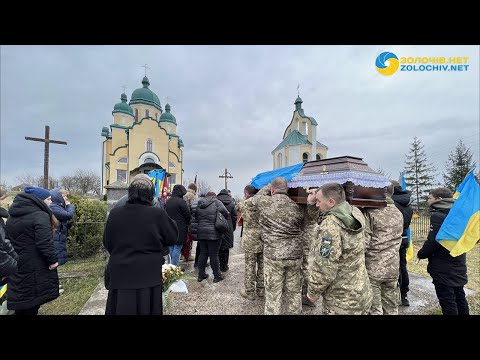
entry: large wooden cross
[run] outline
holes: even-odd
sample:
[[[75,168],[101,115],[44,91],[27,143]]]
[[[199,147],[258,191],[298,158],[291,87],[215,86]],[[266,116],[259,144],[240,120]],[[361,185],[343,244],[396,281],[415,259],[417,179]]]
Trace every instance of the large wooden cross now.
[[[45,138],[41,138],[25,137],[26,140],[29,140],[43,142],[45,143],[44,154],[44,171],[43,186],[46,190],[47,189],[49,188],[48,183],[48,179],[49,179],[48,175],[49,159],[49,144],[51,143],[67,145],[67,142],[54,140],[50,140],[49,136],[50,134],[50,127],[46,125],[45,128]]]
[[[219,176],[219,178],[224,178],[225,180],[225,189],[227,189],[228,191],[227,184],[227,179],[229,178],[233,178],[229,172],[228,173],[226,168],[225,167],[225,171],[223,175]]]

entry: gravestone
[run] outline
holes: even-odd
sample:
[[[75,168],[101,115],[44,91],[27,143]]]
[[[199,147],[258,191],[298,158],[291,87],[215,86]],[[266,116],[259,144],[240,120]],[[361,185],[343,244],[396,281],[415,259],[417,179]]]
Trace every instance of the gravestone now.
[[[127,184],[123,182],[115,182],[111,184],[106,186],[105,187],[107,191],[107,217],[109,216],[108,215],[111,210],[115,205],[120,198],[128,194],[128,184]]]

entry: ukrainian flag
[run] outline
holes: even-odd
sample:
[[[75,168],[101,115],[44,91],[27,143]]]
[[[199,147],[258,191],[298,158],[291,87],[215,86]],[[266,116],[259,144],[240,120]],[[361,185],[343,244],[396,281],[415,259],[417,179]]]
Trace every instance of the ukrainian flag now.
[[[155,198],[158,198],[159,194],[163,189],[163,185],[166,173],[166,171],[165,170],[157,169],[158,170],[153,170],[148,173],[148,175],[154,184],[155,186]]]
[[[3,296],[7,289],[7,285],[3,285],[5,286],[0,287],[0,298]]]
[[[438,232],[436,236],[436,241],[450,251],[450,255],[454,257],[464,254],[474,248],[476,244],[480,239],[480,186],[475,178],[474,173],[475,165],[458,188],[454,196],[456,200],[453,205]]]
[[[408,244],[408,246],[406,254],[406,258],[407,260],[411,260],[413,258],[414,254],[413,243],[411,239],[411,233],[410,226],[407,230]],[[405,171],[405,169],[401,174],[401,184],[402,190],[406,190]]]

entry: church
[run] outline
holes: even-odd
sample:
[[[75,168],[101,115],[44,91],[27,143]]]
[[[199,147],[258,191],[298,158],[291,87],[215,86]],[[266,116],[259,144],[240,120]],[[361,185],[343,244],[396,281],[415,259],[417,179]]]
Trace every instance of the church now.
[[[326,159],[328,147],[316,140],[317,136],[317,123],[313,117],[306,116],[302,107],[302,100],[299,95],[295,101],[295,109],[291,120],[284,133],[282,142],[272,151],[273,161],[273,169],[275,169],[314,160]]]
[[[168,180],[170,190],[176,184],[182,184],[183,164],[183,142],[176,131],[177,125],[175,116],[171,112],[171,105],[166,103],[164,113],[158,96],[149,88],[150,84],[149,79],[145,76],[142,81],[142,87],[133,91],[129,103],[125,93],[121,93],[120,102],[115,105],[112,113],[114,122],[108,127],[104,126],[100,135],[104,138],[102,148],[102,184],[103,194],[107,193],[105,186],[115,184],[129,184],[133,177],[140,173],[147,173],[154,169],[165,169],[169,175]]]

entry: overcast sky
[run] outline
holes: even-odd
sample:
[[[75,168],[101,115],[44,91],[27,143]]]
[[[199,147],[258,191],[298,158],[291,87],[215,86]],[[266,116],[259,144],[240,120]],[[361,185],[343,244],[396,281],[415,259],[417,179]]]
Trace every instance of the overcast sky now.
[[[428,160],[436,166],[439,180],[448,156],[461,138],[474,155],[474,160],[479,162],[479,46],[398,46],[394,45],[360,46],[72,46],[0,46],[1,83],[0,112],[1,127],[0,182],[17,185],[16,177],[22,174],[43,175],[43,143],[24,140],[24,136],[43,137],[45,125],[50,125],[52,139],[67,141],[68,145],[50,145],[50,175],[56,178],[71,174],[78,168],[93,170],[101,175],[101,128],[113,123],[112,109],[119,102],[123,84],[129,101],[132,91],[140,87],[144,72],[142,65],[147,64],[150,89],[159,96],[163,109],[167,95],[177,122],[177,133],[184,141],[184,178],[193,179],[196,173],[218,191],[225,186],[220,176],[226,167],[233,177],[228,184],[234,195],[243,196],[243,188],[257,173],[273,169],[271,152],[282,140],[282,136],[292,117],[298,84],[305,114],[315,118],[318,123],[316,139],[329,147],[328,157],[347,155],[360,157],[374,169],[382,168],[395,179],[404,167],[405,157],[415,135],[424,143]],[[391,76],[383,76],[375,70],[375,58],[384,51],[391,51],[399,57],[421,56],[469,57],[469,70],[461,72],[398,72]]]

